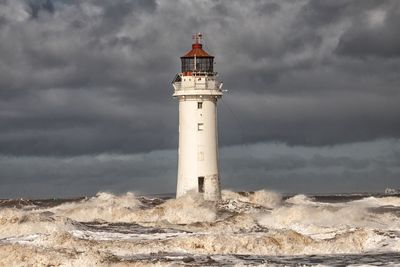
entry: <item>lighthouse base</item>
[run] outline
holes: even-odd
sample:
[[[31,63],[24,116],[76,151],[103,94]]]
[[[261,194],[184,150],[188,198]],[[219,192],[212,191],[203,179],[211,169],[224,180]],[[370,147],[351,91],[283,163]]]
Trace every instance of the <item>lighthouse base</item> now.
[[[205,177],[204,186],[205,190],[204,191],[204,199],[207,200],[216,201],[221,199],[220,186],[219,178],[217,174],[213,175],[211,175],[207,177]]]
[[[221,199],[220,187],[220,183],[219,176],[216,174],[213,175],[194,177],[191,179],[186,177],[182,177],[184,182],[189,180],[193,182],[185,188],[178,188],[176,196],[178,198],[190,192],[193,192],[202,194],[205,200],[213,201],[217,201]],[[178,179],[178,185],[180,182]]]

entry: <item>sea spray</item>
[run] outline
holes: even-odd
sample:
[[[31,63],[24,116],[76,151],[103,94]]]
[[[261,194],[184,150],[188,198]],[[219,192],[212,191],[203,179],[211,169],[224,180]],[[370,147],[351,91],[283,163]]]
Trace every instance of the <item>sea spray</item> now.
[[[48,210],[56,213],[61,216],[63,216],[82,222],[86,222],[100,220],[112,222],[121,222],[126,221],[124,218],[131,213],[139,209],[141,203],[140,202],[134,193],[130,192],[118,196],[111,193],[103,192],[99,192],[96,196],[76,202],[66,203]]]
[[[400,197],[379,197],[381,198],[373,197],[368,197],[358,200],[352,201],[352,204],[359,204],[372,207],[389,206],[400,207]]]
[[[50,212],[42,211],[26,211],[13,208],[6,208],[4,209],[0,209],[0,239],[40,234],[47,234],[57,232],[71,231],[76,228],[76,226],[80,224],[64,217],[58,216]]]
[[[279,193],[271,191],[263,190],[248,193],[248,192],[239,193],[228,190],[222,190],[222,201],[237,201],[245,203],[253,204],[261,206],[268,208],[273,208],[281,205],[282,201],[282,197]]]
[[[185,195],[177,199],[172,199],[161,205],[160,207],[164,209],[164,215],[160,218],[174,224],[187,224],[199,222],[210,222],[215,221],[217,217],[216,215],[217,211],[215,203],[210,201],[205,201],[200,193],[190,192]]]
[[[199,266],[210,264],[235,265],[223,261],[222,257],[229,256],[244,266],[251,259],[258,263],[260,257],[269,257],[276,255],[296,256],[301,260],[307,255],[333,255],[345,253],[366,254],[400,252],[400,224],[397,198],[365,198],[359,201],[323,203],[304,195],[298,195],[283,201],[279,194],[265,190],[238,193],[223,190],[221,202],[204,201],[199,193],[192,192],[182,198],[156,201],[130,193],[119,195],[104,193],[79,201],[73,201],[53,207],[7,208],[0,208],[0,265],[11,266],[24,266],[20,263],[36,266],[56,265],[67,266],[127,266],[179,264],[186,262]],[[205,260],[197,262],[197,255],[205,255]],[[393,264],[393,260],[385,260],[380,263]],[[337,256],[338,260],[346,257]]]
[[[318,205],[320,203],[315,203],[315,201],[311,198],[306,196],[306,195],[301,194],[288,198],[289,199],[285,200],[285,203],[288,203],[296,205],[314,205],[314,204]]]
[[[335,205],[320,205],[308,199],[306,200],[297,198],[297,201],[291,201],[288,203],[301,203],[288,206],[282,206],[273,210],[267,214],[261,215],[258,219],[258,223],[263,226],[272,229],[292,229],[300,233],[309,235],[315,238],[325,238],[334,236],[338,233],[345,232],[352,229],[358,229],[363,228],[367,229],[390,230],[400,229],[400,220],[396,215],[387,212],[377,213],[370,210],[368,206],[364,206],[359,203],[355,204],[350,202],[346,205],[339,204]]]

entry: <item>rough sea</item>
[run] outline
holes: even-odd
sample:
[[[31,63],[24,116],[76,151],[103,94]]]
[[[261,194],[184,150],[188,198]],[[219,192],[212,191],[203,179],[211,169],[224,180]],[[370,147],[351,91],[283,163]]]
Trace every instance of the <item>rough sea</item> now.
[[[176,200],[169,196],[147,197],[129,193],[118,195],[102,192],[95,196],[70,200],[0,200],[0,266],[400,266],[400,195],[354,194],[311,196],[302,195],[284,196],[274,192],[262,190],[254,192],[240,192],[223,191],[220,203],[203,201],[201,195],[194,193]]]

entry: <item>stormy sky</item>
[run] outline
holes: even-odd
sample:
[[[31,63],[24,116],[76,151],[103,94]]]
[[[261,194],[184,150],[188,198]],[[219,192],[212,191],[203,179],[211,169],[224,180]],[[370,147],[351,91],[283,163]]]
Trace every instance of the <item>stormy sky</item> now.
[[[65,197],[94,194],[99,191],[153,193],[175,192],[178,136],[178,103],[172,97],[171,81],[180,68],[180,57],[190,49],[193,33],[204,32],[204,48],[217,58],[215,67],[227,90],[218,107],[221,176],[223,187],[238,190],[253,190],[265,188],[282,192],[306,192],[310,193],[382,191],[387,187],[400,188],[400,2],[395,0],[275,1],[229,1],[207,0],[189,1],[115,0],[0,0],[0,198],[17,197]]]

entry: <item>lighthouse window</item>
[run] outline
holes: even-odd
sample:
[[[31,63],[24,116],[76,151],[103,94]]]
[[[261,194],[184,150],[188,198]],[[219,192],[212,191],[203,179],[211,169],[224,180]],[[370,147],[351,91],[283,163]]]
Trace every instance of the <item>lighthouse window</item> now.
[[[197,105],[198,109],[202,109],[203,103],[201,102],[196,103],[199,105]]]
[[[197,62],[196,67],[197,71],[206,72],[212,72],[213,70],[213,58],[209,57],[205,57],[207,58],[198,58],[196,64]]]
[[[200,193],[204,193],[204,177],[198,177],[198,192]]]
[[[204,127],[204,124],[202,123],[198,123],[198,131],[203,131]]]
[[[182,65],[182,72],[190,72],[194,70],[194,58],[183,58],[181,59]]]
[[[200,151],[199,151],[197,156],[197,160],[200,161],[204,161],[204,152]]]
[[[195,64],[194,57],[192,58],[186,58],[182,57],[181,60],[182,72],[191,72],[195,71],[204,72],[213,72],[213,58],[211,57],[197,57],[196,60],[196,67]]]

